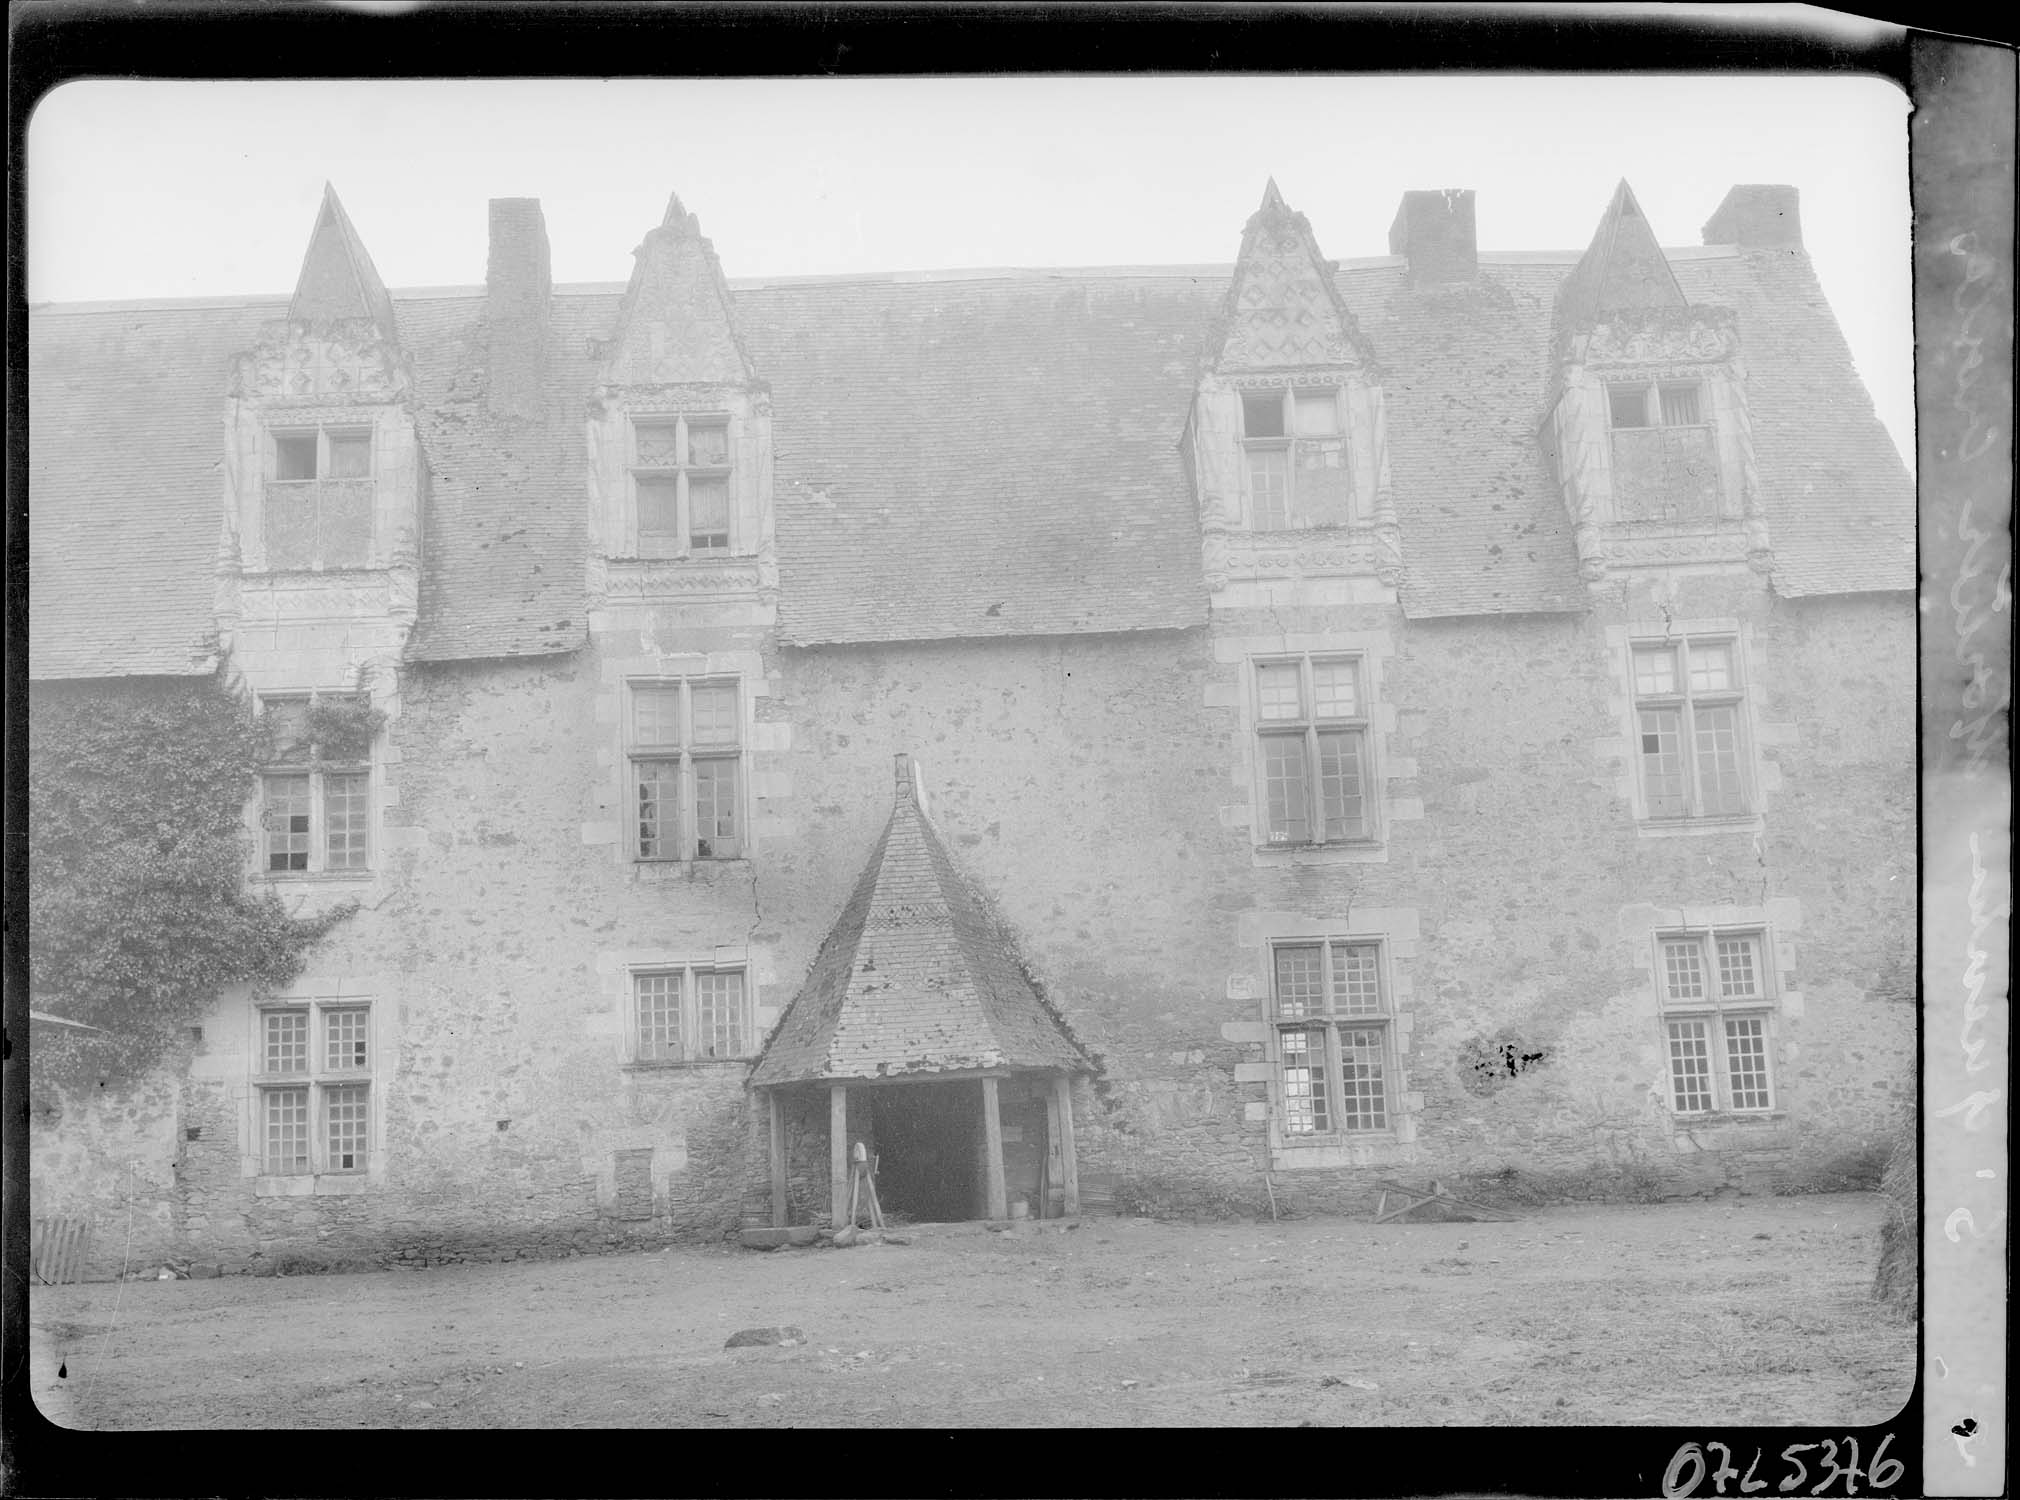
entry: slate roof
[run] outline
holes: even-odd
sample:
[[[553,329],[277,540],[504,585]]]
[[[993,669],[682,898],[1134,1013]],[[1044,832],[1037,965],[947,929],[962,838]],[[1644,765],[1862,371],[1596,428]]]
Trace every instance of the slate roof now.
[[[773,385],[776,521],[781,573],[780,633],[791,644],[1170,629],[1202,625],[1206,617],[1199,522],[1178,451],[1208,317],[1226,278],[1058,274],[995,280],[870,281],[776,286],[737,292],[736,315],[760,375]]]
[[[918,800],[909,763],[902,764],[891,820],[800,989],[777,1023],[748,1076],[753,1088],[816,1080],[907,1077],[986,1068],[1090,1069],[1090,1064],[1027,980],[1008,938],[961,876]]]
[[[199,644],[216,635],[212,595],[223,522],[223,398],[235,354],[255,343],[261,323],[286,316],[284,297],[255,302],[41,309],[31,312],[29,346],[29,671],[33,679],[204,674],[215,661]]]
[[[731,283],[741,335],[773,395],[781,638],[801,644],[1185,628],[1206,620],[1198,522],[1177,450],[1204,338],[1229,284],[1227,267]],[[31,676],[79,677],[207,671],[191,646],[209,635],[222,494],[222,401],[232,357],[286,309],[280,298],[146,306],[37,308],[30,315]],[[1471,286],[1411,287],[1401,258],[1344,263],[1336,285],[1381,364],[1393,492],[1404,539],[1403,611],[1413,618],[1585,609],[1567,517],[1536,438],[1550,376],[1553,305],[1578,255],[1485,255]],[[535,423],[503,423],[485,409],[483,295],[467,291],[394,294],[431,471],[416,659],[445,660],[566,651],[584,639],[583,398],[596,380],[587,344],[615,327],[617,289],[559,289],[554,296],[550,407]],[[1914,588],[1914,487],[1865,393],[1805,256],[1715,248],[1668,252],[1686,298],[1735,309],[1778,591],[1785,596]]]

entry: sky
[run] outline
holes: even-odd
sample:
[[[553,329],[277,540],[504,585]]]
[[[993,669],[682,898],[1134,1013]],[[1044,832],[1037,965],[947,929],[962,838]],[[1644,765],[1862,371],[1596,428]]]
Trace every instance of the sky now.
[[[94,301],[289,293],[327,180],[334,185],[388,287],[475,286],[483,280],[490,197],[541,199],[557,282],[624,282],[634,249],[677,190],[734,278],[992,267],[1227,264],[1270,176],[1334,259],[1380,256],[1405,189],[1474,188],[1480,250],[1582,250],[1618,180],[1627,178],[1664,246],[1699,245],[1701,228],[1733,183],[1792,183],[1799,189],[1806,247],[1881,417],[1913,466],[1912,341],[1906,95],[1870,77],[1297,76],[539,81],[433,80],[241,82],[86,81],[53,91],[32,116],[27,145],[29,300]]]

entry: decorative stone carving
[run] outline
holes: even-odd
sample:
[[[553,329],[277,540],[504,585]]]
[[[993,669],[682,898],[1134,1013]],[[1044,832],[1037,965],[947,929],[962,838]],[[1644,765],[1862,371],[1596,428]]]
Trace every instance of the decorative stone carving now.
[[[1364,363],[1357,332],[1332,280],[1333,267],[1319,252],[1307,219],[1289,209],[1272,182],[1259,209],[1247,224],[1231,290],[1216,331],[1222,336],[1215,367],[1222,372],[1317,366],[1351,367]]]
[[[1381,576],[1385,568],[1401,569],[1400,532],[1386,538],[1370,528],[1321,532],[1239,533],[1209,536],[1206,555],[1210,582],[1215,572],[1228,577],[1280,577]]]
[[[1723,363],[1738,353],[1738,334],[1728,311],[1694,307],[1681,310],[1654,312],[1638,317],[1615,313],[1591,329],[1583,348],[1583,363],[1596,366],[1703,365]],[[1667,376],[1670,371],[1650,372]]]
[[[669,596],[703,597],[757,594],[763,581],[758,561],[716,562],[609,559],[604,592],[610,599],[638,599]]]
[[[634,414],[719,413],[729,406],[732,392],[744,390],[744,386],[728,384],[704,384],[680,386],[617,384],[606,384],[596,388],[592,396],[592,409],[600,415],[615,411]],[[760,394],[752,400],[752,415],[767,415],[770,409],[769,396]]]
[[[1749,539],[1742,530],[1728,529],[1711,532],[1641,536],[1624,535],[1617,528],[1602,544],[1601,552],[1608,567],[1664,567],[1679,564],[1730,563],[1746,560],[1749,554]]]
[[[404,398],[411,383],[398,347],[382,341],[368,321],[333,324],[325,330],[313,333],[304,325],[278,324],[264,327],[260,342],[237,360],[231,390],[232,395],[292,401],[386,402]]]

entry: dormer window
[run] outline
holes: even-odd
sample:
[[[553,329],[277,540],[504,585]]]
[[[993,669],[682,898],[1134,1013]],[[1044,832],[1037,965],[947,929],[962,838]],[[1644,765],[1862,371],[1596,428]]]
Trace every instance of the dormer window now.
[[[1331,387],[1282,388],[1245,392],[1242,398],[1242,432],[1249,496],[1249,519],[1252,530],[1274,531],[1345,523],[1349,483],[1339,391]]]
[[[1716,519],[1720,511],[1719,472],[1715,436],[1706,416],[1703,392],[1700,382],[1609,382],[1606,386],[1614,480],[1613,489],[1617,519],[1629,522],[1672,522]]]
[[[268,481],[265,487],[263,525],[266,568],[273,570],[312,570],[366,567],[371,563],[375,493],[373,470],[373,432],[369,426],[342,427],[304,426],[269,429]]]
[[[634,444],[633,475],[638,515],[638,555],[646,557],[679,557],[730,552],[732,543],[731,464],[727,416],[678,416],[633,422]]]

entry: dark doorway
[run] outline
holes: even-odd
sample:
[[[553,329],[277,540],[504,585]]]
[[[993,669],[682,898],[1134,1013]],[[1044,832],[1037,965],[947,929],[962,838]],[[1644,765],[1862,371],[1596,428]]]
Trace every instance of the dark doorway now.
[[[877,1183],[880,1200],[886,1211],[920,1223],[964,1221],[982,1216],[980,1177],[982,1145],[980,1084],[975,1079],[941,1083],[919,1082],[881,1085],[868,1090],[873,1099],[875,1143],[879,1156]]]

